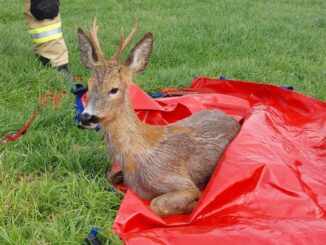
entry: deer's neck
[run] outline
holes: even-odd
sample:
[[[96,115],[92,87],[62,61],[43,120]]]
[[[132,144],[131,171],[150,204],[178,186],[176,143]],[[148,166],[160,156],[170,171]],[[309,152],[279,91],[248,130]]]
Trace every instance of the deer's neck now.
[[[106,123],[102,126],[102,130],[105,140],[108,145],[112,160],[121,165],[122,168],[126,166],[130,161],[134,161],[134,159],[140,158],[148,153],[159,141],[164,131],[164,127],[154,126],[148,125],[140,121],[134,111],[128,97],[128,99],[125,103],[121,105],[121,109],[115,119]]]

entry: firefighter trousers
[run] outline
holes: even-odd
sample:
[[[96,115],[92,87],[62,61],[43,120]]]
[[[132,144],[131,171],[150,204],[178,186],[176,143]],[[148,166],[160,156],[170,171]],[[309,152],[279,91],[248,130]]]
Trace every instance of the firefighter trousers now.
[[[52,67],[59,67],[65,65],[69,63],[67,46],[66,45],[62,33],[60,12],[56,17],[52,19],[37,20],[30,11],[31,4],[30,0],[25,0],[24,13],[25,22],[28,32],[32,39],[34,46],[35,51],[37,55],[50,61]]]

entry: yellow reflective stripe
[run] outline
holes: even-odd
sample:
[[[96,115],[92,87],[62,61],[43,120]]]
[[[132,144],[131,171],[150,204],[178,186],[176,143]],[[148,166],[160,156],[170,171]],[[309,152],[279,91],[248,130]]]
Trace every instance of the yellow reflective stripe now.
[[[31,34],[31,38],[34,39],[36,39],[52,36],[62,32],[61,27],[47,31],[39,33],[33,34]]]
[[[47,37],[37,39],[33,39],[33,43],[36,43],[37,44],[49,42],[49,41],[61,38],[63,36],[62,33],[58,33],[58,34]]]
[[[34,34],[43,32],[48,31],[52,29],[57,29],[55,28],[61,27],[61,22],[60,22],[50,25],[35,29],[28,30],[29,35],[30,34]]]

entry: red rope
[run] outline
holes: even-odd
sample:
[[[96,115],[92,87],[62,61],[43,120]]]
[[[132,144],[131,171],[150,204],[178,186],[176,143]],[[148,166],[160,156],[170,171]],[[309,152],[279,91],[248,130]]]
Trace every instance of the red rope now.
[[[81,76],[73,76],[72,80],[73,78],[73,81],[83,81],[84,78]]]
[[[62,90],[59,90],[57,94],[50,93],[41,95],[39,98],[39,103],[42,105],[47,106],[50,100],[51,102],[52,100],[53,106],[56,110],[57,109],[59,105],[59,102],[62,96],[66,94],[66,91]]]
[[[41,108],[41,106],[43,106],[47,107],[49,102],[52,101],[53,105],[54,108],[57,109],[59,105],[60,100],[65,93],[66,95],[66,91],[62,90],[61,90],[56,94],[50,93],[41,95],[39,98],[39,104],[36,111],[33,114],[27,123],[16,133],[12,135],[8,135],[3,138],[0,142],[0,145],[3,144],[10,142],[16,141],[29,129],[31,125],[34,121],[36,117],[40,112]]]

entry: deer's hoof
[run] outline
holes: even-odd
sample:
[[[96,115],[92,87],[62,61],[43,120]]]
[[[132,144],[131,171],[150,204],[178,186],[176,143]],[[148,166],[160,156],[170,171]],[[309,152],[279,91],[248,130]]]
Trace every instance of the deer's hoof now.
[[[110,170],[112,171],[108,171],[106,175],[107,180],[114,185],[118,183],[123,182],[123,174],[121,170]]]
[[[150,209],[156,214],[161,217],[164,217],[175,213],[174,210],[174,208],[170,207],[169,206],[169,201],[168,199],[167,201],[165,196],[158,196],[151,201],[150,205]]]

